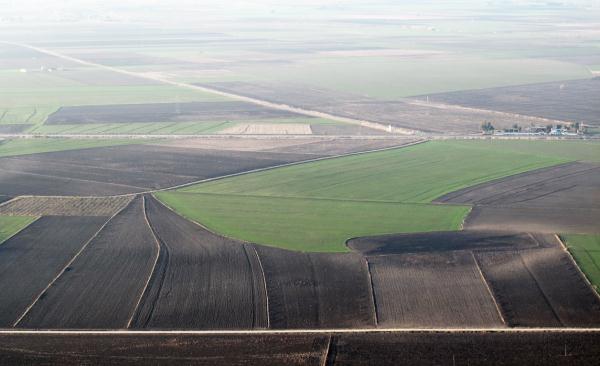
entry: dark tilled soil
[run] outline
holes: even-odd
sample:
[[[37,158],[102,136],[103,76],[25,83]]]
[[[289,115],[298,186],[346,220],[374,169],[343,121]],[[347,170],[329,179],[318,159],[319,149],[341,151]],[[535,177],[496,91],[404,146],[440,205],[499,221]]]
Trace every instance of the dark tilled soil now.
[[[595,125],[600,125],[600,77],[589,79],[544,83],[456,92],[430,95],[430,101],[462,105],[464,106],[508,112],[554,119],[578,122]]]
[[[382,255],[425,252],[433,252],[457,250],[501,250],[538,247],[538,244],[531,235],[522,233],[471,231],[453,231],[449,232],[438,232],[407,234],[391,234],[387,235],[363,237],[351,239],[346,242],[348,247],[365,255]]]
[[[48,117],[45,123],[50,125],[67,124],[110,123],[163,122],[210,121],[280,118],[301,117],[295,113],[272,109],[244,102],[187,102],[185,103],[165,103],[137,104],[74,106],[62,107]]]
[[[266,317],[258,314],[266,314],[266,300],[263,293],[254,293],[265,286],[254,285],[263,281],[262,273],[256,273],[257,267],[251,263],[243,243],[216,235],[184,219],[167,208],[150,196],[146,196],[146,211],[151,226],[160,243],[160,250],[158,262],[134,319],[132,326],[136,328],[221,329],[245,329],[266,327]],[[260,319],[260,324],[255,323],[256,319]]]
[[[545,297],[550,303],[553,309],[563,325],[575,327],[600,327],[600,300],[593,290],[584,280],[567,253],[562,248],[543,248],[545,249],[521,251],[521,256],[530,273],[534,277]]]
[[[68,271],[64,273],[36,304],[20,323],[18,327],[31,328],[125,328],[133,314],[143,290],[150,275],[158,252],[156,243],[151,231],[144,218],[143,203],[142,196],[130,202],[128,206],[110,221],[70,266]]]
[[[425,327],[430,328],[461,327],[502,327],[503,324],[491,294],[488,290],[471,252],[465,251],[407,254],[369,257],[369,267],[372,278],[379,326],[413,328]]]
[[[477,253],[476,257],[502,311],[504,318],[510,326],[537,327],[535,326],[554,327],[562,326],[560,320],[535,279],[525,264],[520,254],[515,251],[506,251],[502,252],[493,252]]]
[[[327,254],[294,252],[273,248],[256,246],[265,273],[269,303],[270,324],[272,328],[345,328],[368,327],[375,325],[373,300],[366,265],[361,256],[352,254]]]
[[[251,335],[204,335],[17,335],[0,335],[0,364],[72,365],[91,364],[136,365],[142,364],[161,365],[358,365],[540,365],[546,366],[597,365],[600,361],[600,333],[549,332],[545,333],[473,333],[416,332],[408,333],[339,334]]]
[[[461,190],[446,195],[436,200],[443,203],[468,204],[475,205],[464,225],[466,229],[521,231],[554,233],[559,232],[600,233],[600,200],[596,199],[600,194],[600,165],[589,163],[570,163],[558,166],[542,169],[497,180]]]
[[[35,154],[0,159],[0,194],[11,195],[35,194],[40,195],[66,195],[97,196],[130,193],[172,186],[203,179],[314,158],[314,155],[289,153],[234,151],[225,151],[202,149],[189,149],[168,147],[153,145],[132,145]]]
[[[48,216],[39,219],[11,238],[0,245],[0,295],[0,327],[11,327],[14,323],[26,309],[81,248],[85,244],[107,219],[103,217],[58,217]]]
[[[298,84],[290,83],[258,83],[236,82],[219,82],[210,84],[206,86],[220,90],[269,101],[329,113],[334,115],[379,123],[399,127],[431,132],[454,133],[465,133],[480,132],[481,121],[493,119],[496,127],[509,127],[515,122],[529,126],[530,120],[526,118],[500,116],[496,113],[449,108],[440,108],[422,103],[418,104],[412,101],[384,101],[371,98]],[[381,132],[374,131],[374,135]]]

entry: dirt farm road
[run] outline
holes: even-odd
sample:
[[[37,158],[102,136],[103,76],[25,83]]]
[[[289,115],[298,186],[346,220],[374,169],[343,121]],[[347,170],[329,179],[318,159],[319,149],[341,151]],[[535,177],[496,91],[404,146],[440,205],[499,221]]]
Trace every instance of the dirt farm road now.
[[[259,99],[222,91],[207,87],[181,82],[171,80],[153,75],[149,75],[141,73],[129,71],[72,57],[61,53],[30,45],[21,43],[7,42],[2,41],[1,43],[8,44],[25,48],[87,66],[98,68],[130,76],[140,78],[151,80],[179,87],[201,91],[226,97],[270,108],[294,113],[312,117],[328,119],[361,126],[378,130],[386,131],[398,134],[413,135],[417,133],[417,131],[409,129],[390,126],[385,124],[371,122],[369,121],[344,117],[307,109],[295,107],[286,104],[274,103]]]

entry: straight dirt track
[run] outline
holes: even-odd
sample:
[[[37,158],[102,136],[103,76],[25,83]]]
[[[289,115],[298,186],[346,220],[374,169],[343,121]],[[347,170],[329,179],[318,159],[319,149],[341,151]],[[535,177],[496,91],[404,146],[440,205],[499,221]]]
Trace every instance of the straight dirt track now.
[[[387,365],[409,364],[414,365],[466,364],[475,365],[520,365],[527,364],[560,365],[596,365],[600,357],[600,332],[558,331],[537,330],[533,331],[425,331],[413,330],[405,332],[367,331],[327,331],[306,331],[229,333],[169,332],[123,332],[4,333],[0,332],[0,361],[4,364],[50,364],[73,365],[107,363],[118,365],[149,364],[172,365],[245,365],[250,364],[273,365],[362,365],[366,364]]]

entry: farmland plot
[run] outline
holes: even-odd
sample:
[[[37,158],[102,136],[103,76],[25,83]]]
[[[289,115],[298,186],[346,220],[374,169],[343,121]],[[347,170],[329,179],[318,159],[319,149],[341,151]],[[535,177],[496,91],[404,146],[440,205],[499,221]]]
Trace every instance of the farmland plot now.
[[[464,91],[430,95],[430,101],[461,105],[469,107],[481,108],[568,121],[579,122],[596,126],[600,126],[600,77],[590,79],[574,80],[495,88]]]
[[[295,113],[261,107],[257,105],[244,102],[188,102],[186,103],[124,104],[113,105],[83,106],[62,107],[48,117],[45,124],[49,125],[66,124],[115,123],[173,122],[194,121],[211,121],[279,118],[304,117]]]
[[[359,255],[346,254],[303,253],[258,246],[256,247],[265,273],[269,305],[270,324],[272,328],[357,328],[375,326],[374,308],[371,288],[365,261]]]
[[[540,250],[524,251],[521,254],[524,262],[546,297],[563,325],[568,326],[575,326],[588,327],[600,325],[600,300],[592,289],[585,281],[565,251],[559,248],[545,248]]]
[[[346,241],[348,247],[365,255],[384,255],[408,253],[415,253],[460,250],[501,250],[530,248],[539,247],[538,243],[531,235],[519,233],[474,231],[452,231],[448,232],[440,232],[405,234],[393,234],[355,238]]]
[[[51,216],[110,216],[117,212],[126,206],[132,198],[131,196],[99,197],[58,197],[44,196],[40,197],[32,196],[22,196],[16,198],[10,202],[0,206],[0,215]]]
[[[431,132],[458,133],[479,132],[482,121],[492,119],[496,127],[508,127],[515,123],[527,125],[533,120],[524,116],[510,116],[483,110],[469,110],[465,108],[449,108],[412,100],[399,100],[389,101],[373,99],[368,97],[297,84],[279,83],[268,83],[220,82],[208,84],[209,87],[246,96],[335,115],[405,128]]]
[[[528,269],[519,253],[512,251],[505,251],[501,252],[494,252],[476,253],[476,257],[500,307],[504,317],[510,326],[531,326],[558,327],[562,324],[551,304],[545,296],[536,280]]]
[[[456,252],[408,254],[372,257],[368,258],[371,275],[379,324],[383,326],[408,328],[415,327],[473,327],[478,328],[503,326],[503,321],[499,314],[492,296],[488,290],[471,252],[465,251],[454,251]]]
[[[41,195],[65,195],[100,196],[131,193],[172,186],[202,179],[313,158],[315,156],[303,154],[288,154],[265,152],[246,152],[175,148],[160,146],[131,145],[123,146],[52,152],[14,157],[0,158],[0,193],[10,195],[36,194]]]
[[[99,232],[70,266],[45,293],[18,324],[19,327],[28,328],[126,328],[133,315],[154,265],[158,252],[157,243],[145,219],[143,197],[138,197],[129,203],[127,207],[110,220],[106,226]]]
[[[593,163],[582,163],[576,162],[528,172],[463,189],[446,195],[435,201],[449,203],[475,204],[475,206],[465,223],[465,228],[481,230],[510,230],[554,233],[559,232],[599,232],[598,222],[600,222],[600,201],[594,198],[600,196],[600,165]]]
[[[106,217],[69,217],[47,216],[37,220],[19,233],[0,245],[0,300],[0,327],[11,327],[45,288],[102,225],[106,221]]]
[[[146,200],[146,210],[150,224],[160,244],[159,257],[150,281],[132,323],[132,327],[138,328],[235,329],[264,328],[268,325],[266,302],[262,274],[250,258],[248,248],[242,243],[216,235],[184,219],[171,211],[149,195]]]

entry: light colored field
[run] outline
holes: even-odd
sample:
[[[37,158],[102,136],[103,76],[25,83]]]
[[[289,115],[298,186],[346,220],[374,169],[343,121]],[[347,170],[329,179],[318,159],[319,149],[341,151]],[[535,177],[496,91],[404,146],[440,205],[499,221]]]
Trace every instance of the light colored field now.
[[[571,234],[567,235],[561,235],[565,242],[569,250],[572,254],[575,260],[588,279],[592,284],[596,291],[600,293],[600,235],[580,235]]]
[[[121,145],[140,143],[140,141],[132,140],[102,140],[84,139],[80,140],[74,139],[44,138],[32,138],[28,139],[16,139],[5,141],[0,143],[0,157],[49,152],[98,147]]]
[[[29,216],[3,216],[0,213],[0,244],[33,222],[37,218]]]
[[[16,198],[0,207],[0,215],[13,216],[46,216],[50,215],[55,216],[110,216],[126,206],[131,200],[132,196],[116,197],[45,197],[23,196]]]
[[[228,137],[224,138],[197,138],[170,140],[165,140],[157,144],[161,146],[165,146],[190,149],[214,149],[223,150],[246,151],[260,151],[279,148],[283,148],[308,144],[314,143],[318,141],[327,141],[327,139],[317,138],[303,138],[283,139],[275,137],[271,138]]]
[[[239,123],[235,125],[221,130],[217,133],[224,134],[237,134],[260,135],[309,135],[313,133],[309,125],[305,124],[294,124],[290,123],[284,124],[273,124],[261,123],[257,124]]]

